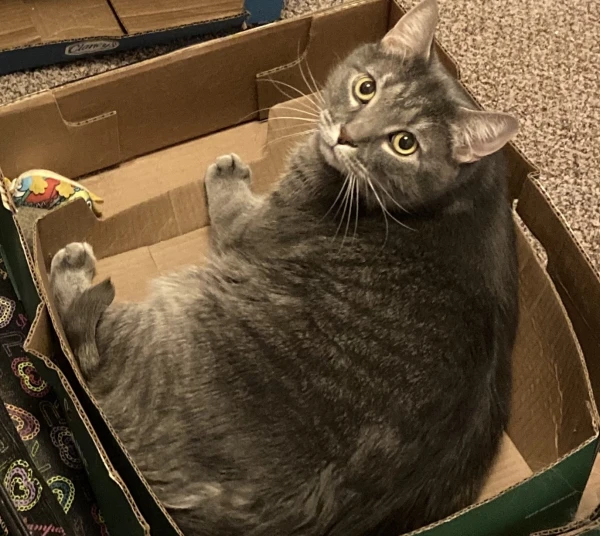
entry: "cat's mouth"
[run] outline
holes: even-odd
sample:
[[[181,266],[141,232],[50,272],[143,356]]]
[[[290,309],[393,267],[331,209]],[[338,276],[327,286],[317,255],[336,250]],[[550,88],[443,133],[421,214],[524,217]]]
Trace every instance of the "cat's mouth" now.
[[[328,164],[342,173],[348,173],[353,171],[349,166],[349,161],[352,155],[346,154],[355,151],[346,146],[337,144],[331,146],[320,136],[320,149],[323,156]]]
[[[346,173],[350,171],[347,167],[346,162],[348,161],[349,153],[355,153],[355,146],[339,144],[341,129],[340,125],[333,122],[331,116],[327,110],[323,110],[320,115],[319,127],[318,131],[319,139],[319,148],[327,163],[342,173]]]

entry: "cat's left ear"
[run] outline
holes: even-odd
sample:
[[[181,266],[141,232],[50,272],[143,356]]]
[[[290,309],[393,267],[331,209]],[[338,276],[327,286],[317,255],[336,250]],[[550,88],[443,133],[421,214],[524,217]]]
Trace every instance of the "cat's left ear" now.
[[[387,52],[405,57],[420,57],[426,61],[430,58],[433,39],[438,20],[438,11],[437,0],[423,0],[405,14],[398,22],[384,37],[381,42],[383,49]]]
[[[453,126],[453,154],[456,160],[460,163],[474,162],[501,149],[518,131],[519,125],[517,119],[505,113],[495,112],[478,111],[461,108],[458,113],[457,119]]]

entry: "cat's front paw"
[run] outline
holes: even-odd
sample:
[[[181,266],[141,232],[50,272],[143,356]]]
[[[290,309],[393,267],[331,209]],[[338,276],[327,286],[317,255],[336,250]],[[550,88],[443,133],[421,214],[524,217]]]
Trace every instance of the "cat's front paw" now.
[[[50,278],[52,289],[59,306],[59,310],[63,312],[77,296],[89,287],[96,273],[96,259],[91,246],[84,242],[80,243],[74,242],[59,250],[53,258],[51,263]]]
[[[239,156],[232,152],[231,154],[223,155],[217,158],[214,164],[210,165],[207,170],[206,179],[207,183],[219,181],[237,180],[250,181],[251,177],[251,172],[249,167],[243,162]]]

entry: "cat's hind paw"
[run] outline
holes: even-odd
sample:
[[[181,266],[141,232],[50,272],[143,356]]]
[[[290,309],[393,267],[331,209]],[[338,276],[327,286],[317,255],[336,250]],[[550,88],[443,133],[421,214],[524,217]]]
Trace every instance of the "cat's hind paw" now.
[[[87,242],[78,243],[74,242],[69,244],[55,254],[51,262],[50,279],[53,292],[60,312],[64,312],[75,298],[90,286],[96,273],[96,259],[92,248]]]
[[[95,273],[96,259],[91,245],[85,242],[74,242],[59,250],[52,259],[51,268],[51,277],[59,272],[70,271],[80,271],[88,277],[89,277],[90,283]]]

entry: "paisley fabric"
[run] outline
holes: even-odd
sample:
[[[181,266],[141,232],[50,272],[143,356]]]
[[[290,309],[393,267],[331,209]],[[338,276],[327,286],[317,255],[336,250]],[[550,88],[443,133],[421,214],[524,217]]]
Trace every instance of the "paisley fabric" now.
[[[39,375],[32,360],[23,350],[22,345],[26,337],[29,325],[22,306],[18,301],[0,256],[0,444],[0,482],[31,534],[65,534],[77,536],[108,536],[107,530],[97,505],[62,409],[51,388]],[[4,525],[0,522],[0,536],[4,531]],[[4,516],[0,510],[0,520]]]

